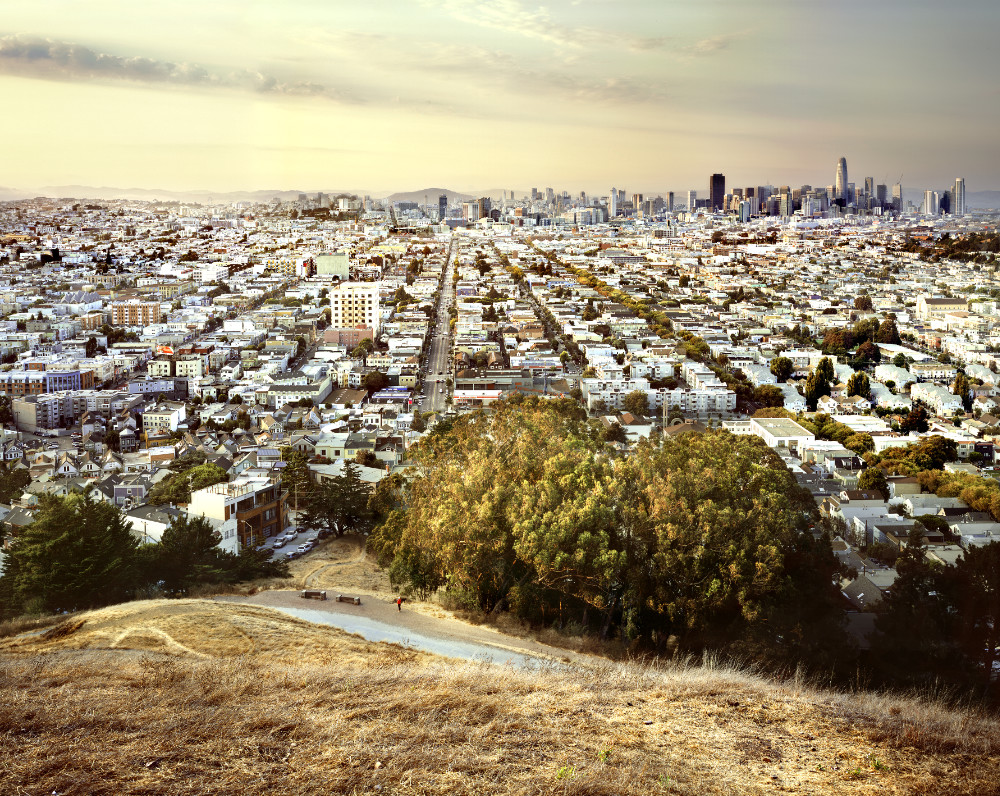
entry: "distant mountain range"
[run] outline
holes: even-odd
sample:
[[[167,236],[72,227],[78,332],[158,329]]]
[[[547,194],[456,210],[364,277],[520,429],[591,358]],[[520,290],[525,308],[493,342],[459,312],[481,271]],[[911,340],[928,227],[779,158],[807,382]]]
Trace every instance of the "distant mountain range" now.
[[[436,205],[440,196],[444,194],[448,196],[448,203],[459,201],[468,201],[484,194],[473,195],[460,193],[449,189],[441,188],[428,188],[421,190],[393,193],[387,197],[392,202],[408,201],[423,204]]]

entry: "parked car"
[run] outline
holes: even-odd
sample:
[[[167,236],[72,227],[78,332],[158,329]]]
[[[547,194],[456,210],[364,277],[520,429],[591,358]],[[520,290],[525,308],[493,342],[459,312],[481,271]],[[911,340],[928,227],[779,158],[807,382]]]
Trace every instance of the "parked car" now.
[[[282,547],[287,543],[283,536],[275,540],[273,544],[273,548],[277,549]]]

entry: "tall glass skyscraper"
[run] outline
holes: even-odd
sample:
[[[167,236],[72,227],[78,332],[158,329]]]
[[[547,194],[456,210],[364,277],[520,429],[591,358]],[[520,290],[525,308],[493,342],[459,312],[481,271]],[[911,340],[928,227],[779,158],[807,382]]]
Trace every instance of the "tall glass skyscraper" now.
[[[836,171],[834,187],[835,187],[835,200],[841,200],[846,207],[854,197],[848,195],[848,177],[846,157],[841,157],[838,162]]]
[[[964,215],[966,211],[965,183],[964,178],[956,178],[954,185],[952,207],[951,212],[956,215]]]
[[[724,210],[725,192],[725,176],[721,174],[717,173],[711,175],[709,189],[709,198],[710,210]]]

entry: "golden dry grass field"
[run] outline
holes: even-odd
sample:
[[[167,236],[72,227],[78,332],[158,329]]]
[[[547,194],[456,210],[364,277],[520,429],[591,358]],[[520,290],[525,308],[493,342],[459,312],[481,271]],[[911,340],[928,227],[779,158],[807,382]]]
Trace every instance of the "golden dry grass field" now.
[[[797,682],[777,683],[722,668],[605,663],[530,671],[447,660],[387,645],[374,644],[258,606],[197,600],[135,602],[72,617],[56,626],[0,641],[0,794],[650,794],[994,794],[1000,792],[1000,724],[992,718],[912,700],[825,692]]]

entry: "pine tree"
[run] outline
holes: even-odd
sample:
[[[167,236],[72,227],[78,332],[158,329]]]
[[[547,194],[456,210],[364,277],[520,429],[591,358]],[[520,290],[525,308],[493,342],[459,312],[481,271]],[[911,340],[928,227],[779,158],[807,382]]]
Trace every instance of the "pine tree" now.
[[[10,548],[0,582],[0,596],[9,607],[21,609],[28,608],[52,611],[74,610],[101,606],[127,599],[141,582],[138,550],[139,544],[121,510],[112,504],[95,501],[89,494],[62,496],[40,495],[40,507],[32,523],[24,528]]]

